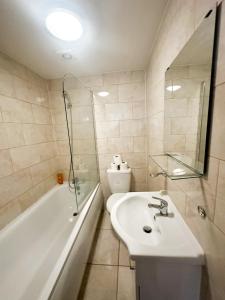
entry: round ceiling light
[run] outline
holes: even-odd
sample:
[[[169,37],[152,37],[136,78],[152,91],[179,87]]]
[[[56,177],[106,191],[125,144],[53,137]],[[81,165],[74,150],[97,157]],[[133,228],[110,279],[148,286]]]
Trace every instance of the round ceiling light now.
[[[83,29],[78,19],[70,12],[59,10],[61,11],[56,11],[49,14],[46,19],[46,26],[48,30],[51,34],[59,39],[66,41],[74,41],[80,38],[83,32]]]
[[[98,92],[98,95],[102,97],[107,97],[109,94],[109,92],[105,91],[102,91]]]
[[[173,92],[178,90],[182,87],[179,85],[170,85],[169,87],[168,85],[166,89],[169,91],[172,91]]]

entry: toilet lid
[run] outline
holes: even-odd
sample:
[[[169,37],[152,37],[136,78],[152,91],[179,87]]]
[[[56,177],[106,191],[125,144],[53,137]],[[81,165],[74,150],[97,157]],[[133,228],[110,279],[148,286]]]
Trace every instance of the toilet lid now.
[[[108,199],[106,203],[106,207],[108,212],[111,213],[112,207],[127,193],[115,193],[111,195]]]

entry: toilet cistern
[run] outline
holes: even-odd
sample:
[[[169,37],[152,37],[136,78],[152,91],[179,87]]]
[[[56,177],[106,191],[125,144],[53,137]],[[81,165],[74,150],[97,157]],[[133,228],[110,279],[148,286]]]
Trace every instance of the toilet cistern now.
[[[106,205],[108,212],[110,213],[112,208],[116,202],[122,198],[125,194],[126,193],[130,191],[131,179],[131,168],[129,168],[127,162],[123,161],[120,155],[114,155],[113,157],[113,161],[111,164],[111,168],[107,169],[107,175],[110,191],[112,194],[108,199]],[[119,167],[115,167],[116,164]]]

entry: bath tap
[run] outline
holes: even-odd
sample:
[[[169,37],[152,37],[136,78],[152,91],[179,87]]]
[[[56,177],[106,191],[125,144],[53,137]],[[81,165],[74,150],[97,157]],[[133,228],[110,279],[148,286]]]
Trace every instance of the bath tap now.
[[[148,205],[149,208],[153,208],[151,207],[159,209],[161,215],[166,216],[168,215],[168,202],[166,200],[153,196],[152,198],[160,201],[160,202],[159,206],[158,204],[154,204],[150,203]]]

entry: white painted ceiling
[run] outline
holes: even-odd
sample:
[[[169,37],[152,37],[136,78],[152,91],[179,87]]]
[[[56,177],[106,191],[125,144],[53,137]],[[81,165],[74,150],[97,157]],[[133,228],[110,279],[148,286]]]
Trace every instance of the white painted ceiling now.
[[[67,72],[72,72],[78,76],[82,76],[122,70],[134,70],[146,68],[150,57],[151,51],[163,13],[167,0],[0,0],[0,50],[45,78],[58,78]],[[70,10],[78,15],[84,28],[84,34],[78,41],[72,42],[60,41],[49,34],[45,27],[45,19],[49,12],[53,11],[56,8],[62,8]],[[63,60],[60,53],[69,50],[73,56],[72,60]]]

